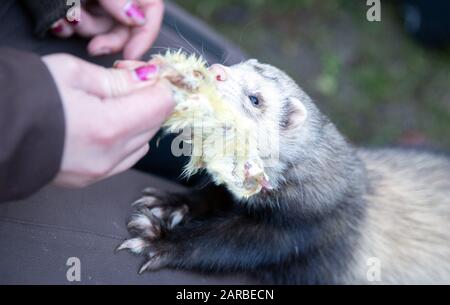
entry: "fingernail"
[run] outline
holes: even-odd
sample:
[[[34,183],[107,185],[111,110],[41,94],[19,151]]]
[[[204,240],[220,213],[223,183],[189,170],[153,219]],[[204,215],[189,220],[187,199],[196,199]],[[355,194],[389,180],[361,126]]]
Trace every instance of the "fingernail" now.
[[[79,22],[79,21],[75,19],[71,20],[68,19],[68,22],[73,25],[76,26]]]
[[[140,24],[144,24],[146,20],[145,15],[145,14],[138,5],[132,2],[132,1],[128,1],[124,8],[125,12],[126,15],[135,21]]]
[[[61,33],[63,31],[63,27],[62,22],[58,21],[51,26],[51,31],[56,34]]]
[[[158,70],[158,66],[153,64],[149,65],[148,65],[140,67],[134,70],[134,74],[137,80],[142,81],[146,81],[150,79],[155,75],[157,74]]]

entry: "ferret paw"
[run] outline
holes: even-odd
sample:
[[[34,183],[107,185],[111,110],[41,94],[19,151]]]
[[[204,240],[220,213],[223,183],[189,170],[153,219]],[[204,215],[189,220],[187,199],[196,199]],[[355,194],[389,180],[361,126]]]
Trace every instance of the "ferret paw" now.
[[[186,219],[189,209],[187,205],[183,203],[181,194],[173,194],[151,188],[148,188],[143,191],[144,196],[132,204],[137,209],[137,213],[132,216],[131,220],[128,224],[128,228],[130,232],[142,236],[148,236],[150,238],[158,237],[163,234],[172,229]]]
[[[159,245],[166,235],[176,226],[180,224],[187,219],[189,209],[187,205],[183,203],[183,195],[168,193],[156,189],[148,188],[144,190],[144,196],[132,204],[136,209],[127,225],[128,230],[133,237],[124,241],[116,250],[122,250],[126,249],[136,254],[145,254],[148,260],[141,268],[140,273],[146,270],[156,270],[162,268],[166,265],[169,256],[167,250],[168,246],[164,246],[165,252],[161,251]]]

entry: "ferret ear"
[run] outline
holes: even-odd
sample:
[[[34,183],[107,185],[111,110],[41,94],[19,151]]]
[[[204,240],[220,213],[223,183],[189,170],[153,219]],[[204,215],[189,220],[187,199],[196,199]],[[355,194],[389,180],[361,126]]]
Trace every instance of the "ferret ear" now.
[[[258,60],[253,58],[254,59],[251,59],[247,60],[247,63],[253,65],[255,65],[259,63]]]
[[[308,115],[308,111],[301,100],[297,98],[289,98],[285,106],[285,110],[284,117],[281,123],[281,127],[286,130],[295,128],[302,125],[306,120]]]

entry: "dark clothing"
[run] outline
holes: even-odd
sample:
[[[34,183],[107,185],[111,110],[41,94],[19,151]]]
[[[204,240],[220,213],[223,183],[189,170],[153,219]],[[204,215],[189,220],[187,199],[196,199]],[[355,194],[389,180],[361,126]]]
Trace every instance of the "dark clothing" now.
[[[67,10],[71,8],[70,1],[64,0],[20,0],[25,8],[30,14],[33,18],[34,22],[34,33],[41,37],[45,35],[47,31],[55,21],[65,16],[67,11]]]
[[[0,284],[43,284],[47,283],[70,284],[66,276],[68,258],[75,257],[80,260],[81,284],[101,283],[184,284],[242,283],[244,279],[208,277],[189,273],[165,270],[157,273],[148,273],[138,276],[137,271],[142,258],[123,252],[114,255],[114,248],[127,237],[126,226],[130,203],[139,197],[142,189],[147,186],[171,189],[179,187],[146,174],[130,171],[85,189],[77,190],[65,190],[48,186],[25,200],[0,203]],[[0,201],[26,196],[52,179],[59,165],[63,146],[64,123],[62,106],[52,79],[38,56],[10,50],[1,50],[0,58]],[[200,50],[210,63],[220,62],[227,58],[230,65],[244,59],[242,53],[198,21],[167,1],[165,22],[151,52],[155,53],[168,48],[182,48],[188,51]],[[108,67],[121,55],[90,58],[86,51],[86,41],[75,37],[67,40],[54,38],[49,35],[44,39],[38,39],[32,34],[35,25],[16,0],[5,0],[0,7],[0,47],[10,47],[41,55],[60,52],[66,52]],[[163,141],[157,150],[154,143],[147,159],[141,167],[155,172],[172,167],[178,161],[170,155],[170,142],[165,147]],[[173,168],[173,175],[178,175],[180,167]]]
[[[63,151],[65,127],[64,120],[64,112],[56,86],[49,72],[39,56],[30,53],[26,53],[11,49],[0,49],[0,142],[0,202],[25,197],[36,191],[51,180],[59,170]]]

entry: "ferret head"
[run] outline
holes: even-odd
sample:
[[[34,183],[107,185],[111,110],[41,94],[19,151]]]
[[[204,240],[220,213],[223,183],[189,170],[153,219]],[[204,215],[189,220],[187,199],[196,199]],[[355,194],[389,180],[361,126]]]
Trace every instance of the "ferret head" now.
[[[301,156],[309,151],[308,146],[316,137],[317,130],[322,120],[322,116],[310,99],[289,76],[282,71],[270,65],[259,63],[255,58],[242,63],[228,67],[216,64],[210,67],[215,76],[218,90],[224,100],[228,102],[236,109],[250,119],[258,136],[258,152],[264,163],[265,169],[272,187],[276,188],[283,179],[283,173]]]

